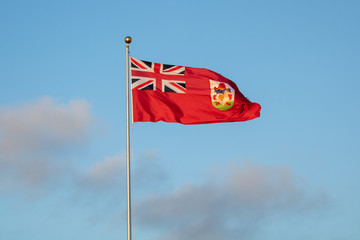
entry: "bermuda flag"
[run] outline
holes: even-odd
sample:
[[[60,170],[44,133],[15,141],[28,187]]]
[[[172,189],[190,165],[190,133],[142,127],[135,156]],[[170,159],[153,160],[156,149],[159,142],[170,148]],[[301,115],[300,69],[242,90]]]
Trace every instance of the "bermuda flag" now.
[[[225,122],[235,122],[251,120],[260,116],[261,105],[249,101],[238,89],[235,83],[217,73],[207,69],[201,68],[195,68],[164,64],[154,63],[137,59],[131,57],[131,80],[132,96],[133,118],[133,122],[156,122],[160,121],[187,124],[201,124]]]

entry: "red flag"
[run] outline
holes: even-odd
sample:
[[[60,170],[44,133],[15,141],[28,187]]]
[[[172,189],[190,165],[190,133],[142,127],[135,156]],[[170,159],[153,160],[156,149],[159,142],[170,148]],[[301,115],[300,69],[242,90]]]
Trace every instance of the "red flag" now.
[[[259,117],[261,108],[259,104],[251,102],[239,91],[235,83],[217,73],[207,69],[178,66],[148,62],[131,57],[131,79],[133,114],[133,122],[156,122],[160,121],[169,122],[175,122],[185,124],[198,124],[245,121]]]

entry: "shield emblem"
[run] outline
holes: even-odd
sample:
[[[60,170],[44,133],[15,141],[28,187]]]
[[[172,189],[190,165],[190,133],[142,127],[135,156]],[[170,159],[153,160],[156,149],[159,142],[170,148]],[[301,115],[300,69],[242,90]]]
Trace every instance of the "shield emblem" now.
[[[235,95],[235,91],[229,84],[212,80],[210,80],[211,98],[213,106],[218,109],[222,111],[224,111],[228,110],[232,108],[234,104]]]

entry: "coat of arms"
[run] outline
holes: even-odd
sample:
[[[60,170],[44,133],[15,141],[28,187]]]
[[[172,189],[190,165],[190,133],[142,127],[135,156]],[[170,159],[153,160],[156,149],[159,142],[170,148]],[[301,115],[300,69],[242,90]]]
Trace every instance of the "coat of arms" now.
[[[227,83],[210,80],[211,97],[213,106],[218,109],[224,111],[225,111],[233,107],[234,103],[235,94],[235,90],[228,84]]]

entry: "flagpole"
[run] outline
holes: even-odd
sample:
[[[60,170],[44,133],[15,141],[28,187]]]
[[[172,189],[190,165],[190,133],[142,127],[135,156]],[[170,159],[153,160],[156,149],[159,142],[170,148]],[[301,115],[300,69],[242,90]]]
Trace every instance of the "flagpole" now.
[[[127,174],[127,240],[131,240],[132,238],[131,216],[131,191],[130,164],[130,110],[129,106],[130,102],[129,85],[130,78],[129,80],[129,44],[131,43],[132,39],[129,35],[125,38],[126,48],[126,119],[126,138],[127,136],[126,143],[126,152]]]

